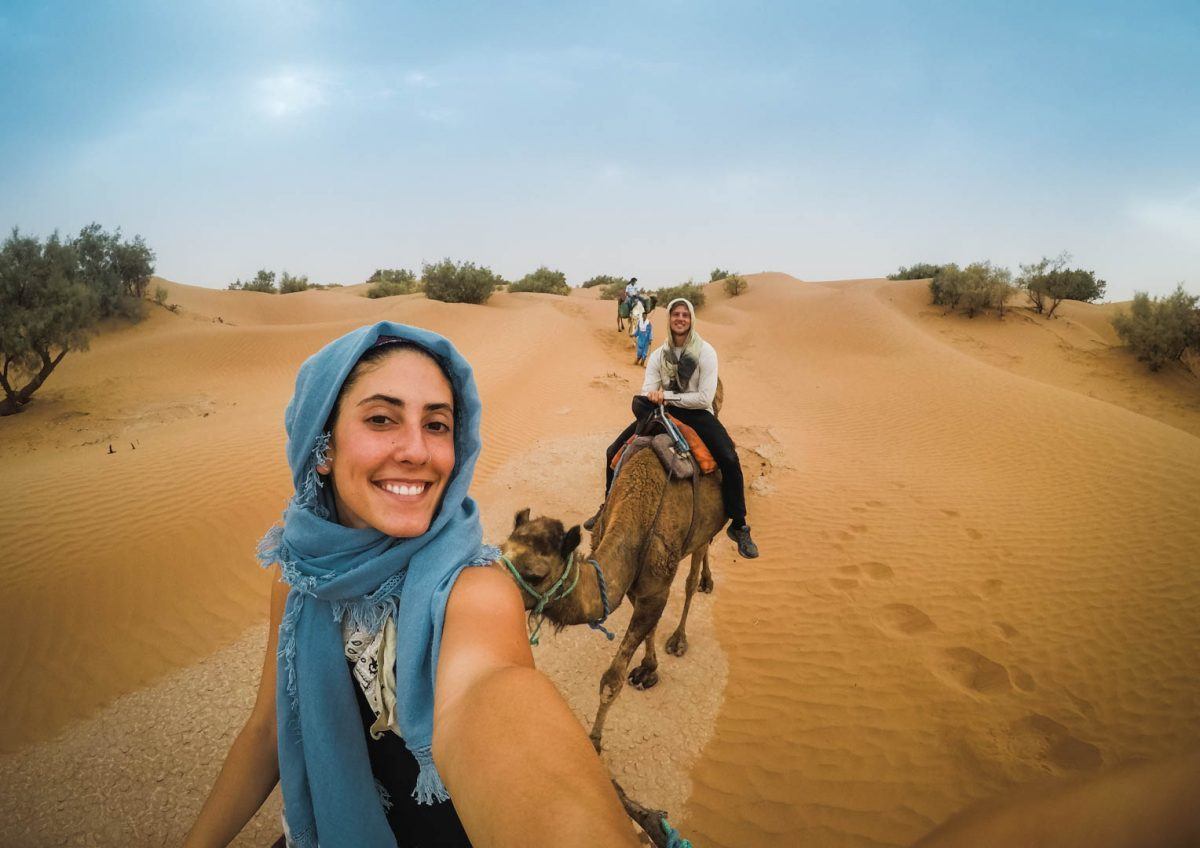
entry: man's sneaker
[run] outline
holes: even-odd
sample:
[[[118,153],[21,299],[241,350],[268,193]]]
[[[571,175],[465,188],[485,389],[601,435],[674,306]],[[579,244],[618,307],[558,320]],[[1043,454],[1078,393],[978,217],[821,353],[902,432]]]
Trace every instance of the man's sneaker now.
[[[749,525],[744,524],[738,527],[731,524],[727,529],[727,535],[737,544],[739,556],[748,559],[756,558],[760,555],[757,546],[751,538]]]
[[[583,524],[583,528],[587,531],[592,532],[604,509],[605,504],[603,502],[594,515],[588,519]]]

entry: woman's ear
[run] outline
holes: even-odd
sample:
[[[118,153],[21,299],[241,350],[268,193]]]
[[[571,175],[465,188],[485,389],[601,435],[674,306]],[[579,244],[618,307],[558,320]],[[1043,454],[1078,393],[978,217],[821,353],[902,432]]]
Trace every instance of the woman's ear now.
[[[333,460],[333,448],[327,448],[325,452],[325,461],[315,466],[317,473],[323,476],[327,476],[331,473],[331,469]]]

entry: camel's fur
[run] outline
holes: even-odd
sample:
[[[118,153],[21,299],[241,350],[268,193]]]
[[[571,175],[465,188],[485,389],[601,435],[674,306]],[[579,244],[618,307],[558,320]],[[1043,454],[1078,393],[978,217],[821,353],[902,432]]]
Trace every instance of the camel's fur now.
[[[635,687],[645,690],[658,682],[654,636],[681,558],[692,556],[684,608],[679,625],[666,644],[667,652],[680,657],[687,651],[686,620],[694,590],[713,591],[708,561],[708,545],[726,522],[721,496],[719,471],[702,477],[697,488],[695,529],[686,550],[683,545],[692,522],[693,488],[691,480],[672,480],[664,495],[667,474],[653,451],[643,449],[626,463],[613,484],[602,515],[592,535],[592,553],[587,557],[575,556],[580,578],[572,594],[545,607],[546,618],[558,626],[594,622],[603,616],[597,577],[587,559],[597,560],[604,574],[610,607],[615,609],[627,595],[634,611],[617,653],[600,683],[600,703],[590,737],[599,751],[606,713],[622,688],[631,659],[638,646],[645,643],[644,659],[627,677]],[[544,592],[562,573],[581,536],[578,525],[565,532],[561,521],[546,517],[531,519],[527,508],[516,515],[514,530],[501,548],[525,580],[539,592]],[[650,527],[662,497],[662,508],[655,528]],[[526,608],[535,606],[533,598],[526,596]]]

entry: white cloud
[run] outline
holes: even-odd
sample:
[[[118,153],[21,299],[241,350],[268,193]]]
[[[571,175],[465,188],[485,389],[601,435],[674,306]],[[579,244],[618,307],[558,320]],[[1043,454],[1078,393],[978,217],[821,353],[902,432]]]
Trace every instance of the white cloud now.
[[[437,84],[430,75],[422,71],[418,71],[414,70],[406,73],[403,78],[404,85],[415,88],[432,88]]]
[[[1183,195],[1172,198],[1159,198],[1135,201],[1131,206],[1132,217],[1139,223],[1157,231],[1195,246],[1200,244],[1200,186]]]
[[[314,72],[287,70],[259,79],[255,85],[255,102],[259,110],[269,117],[279,119],[291,117],[321,107],[326,101],[328,83]]]

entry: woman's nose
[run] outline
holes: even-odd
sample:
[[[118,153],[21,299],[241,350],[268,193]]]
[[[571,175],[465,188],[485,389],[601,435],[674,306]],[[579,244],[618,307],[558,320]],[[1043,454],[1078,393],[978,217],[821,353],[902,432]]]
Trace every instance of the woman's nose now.
[[[426,444],[423,429],[417,424],[403,427],[397,434],[392,446],[393,458],[399,462],[418,465],[422,465],[429,461],[430,453]]]

